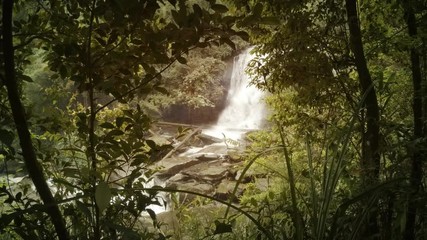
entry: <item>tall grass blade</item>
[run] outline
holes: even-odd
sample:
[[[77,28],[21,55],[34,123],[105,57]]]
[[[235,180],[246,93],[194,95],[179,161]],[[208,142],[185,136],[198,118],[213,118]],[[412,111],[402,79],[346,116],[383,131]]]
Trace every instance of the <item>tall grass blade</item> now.
[[[345,215],[346,210],[352,205],[362,201],[365,199],[369,199],[367,207],[365,207],[363,212],[358,217],[355,222],[356,230],[352,232],[352,236],[356,234],[360,228],[364,218],[368,212],[371,206],[372,208],[371,202],[373,204],[381,193],[391,187],[393,187],[400,183],[404,182],[408,178],[397,178],[392,180],[379,184],[373,187],[369,188],[365,191],[342,203],[337,209],[333,217],[331,229],[328,240],[332,240],[336,238],[335,237],[338,227],[338,219]]]
[[[324,174],[320,198],[322,199],[319,215],[319,220],[317,224],[317,228],[316,232],[317,234],[316,239],[323,239],[326,237],[327,221],[334,193],[339,181],[341,174],[344,169],[344,160],[346,155],[349,148],[350,142],[354,128],[356,124],[357,118],[356,112],[350,119],[348,126],[341,135],[338,139],[338,143],[335,145],[337,149],[332,149],[333,153],[332,159],[330,159],[329,148],[326,149],[326,153],[323,174]],[[358,109],[362,109],[366,98],[368,93],[373,87],[372,84],[366,91],[363,95],[358,105]],[[338,147],[342,148],[340,152]],[[342,143],[340,147],[339,143]]]
[[[240,185],[244,178],[246,173],[256,160],[260,157],[266,153],[280,149],[280,147],[274,147],[265,150],[260,153],[259,152],[256,156],[249,160],[248,164],[245,167],[242,171],[242,172],[235,185],[233,191],[229,200],[229,204],[231,205],[234,197],[235,197],[238,189],[239,184]],[[228,204],[225,212],[224,217],[225,218],[227,218],[229,211],[230,208]]]
[[[319,205],[317,190],[316,190],[314,173],[313,162],[312,154],[311,149],[308,138],[306,141],[306,145],[308,162],[310,178],[310,184],[311,198],[312,204],[311,202],[312,210],[312,214],[313,222],[315,225],[318,221],[318,203]],[[318,237],[316,226],[313,226],[313,234]]]
[[[335,158],[330,159],[329,154],[326,156],[324,170],[324,175],[323,179],[324,183],[322,184],[321,197],[322,200],[319,215],[319,221],[317,222],[316,239],[324,239],[327,227],[327,218],[329,214],[331,203],[342,172],[344,168],[344,161],[346,152],[347,152],[351,137],[355,123],[355,118],[352,118],[348,127],[340,141],[343,144],[340,146],[341,150],[333,149]]]
[[[296,239],[301,240],[303,239],[304,235],[304,226],[300,212],[297,205],[296,190],[295,182],[296,183],[294,175],[291,164],[291,160],[290,155],[287,149],[284,135],[283,130],[279,124],[277,122],[277,127],[278,127],[282,144],[283,150],[284,153],[286,166],[288,174],[290,190],[291,191],[292,211],[292,216],[291,214],[294,224],[294,225],[296,232]]]

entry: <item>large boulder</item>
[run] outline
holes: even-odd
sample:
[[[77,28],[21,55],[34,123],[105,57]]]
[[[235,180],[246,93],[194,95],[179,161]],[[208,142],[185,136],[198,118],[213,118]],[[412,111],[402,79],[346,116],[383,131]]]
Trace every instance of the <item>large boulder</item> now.
[[[200,159],[195,158],[179,157],[170,157],[172,158],[167,158],[162,160],[162,161],[157,162],[152,168],[158,169],[158,173],[157,171],[156,175],[158,178],[163,179],[169,178],[177,174],[181,171],[199,163],[203,161]]]

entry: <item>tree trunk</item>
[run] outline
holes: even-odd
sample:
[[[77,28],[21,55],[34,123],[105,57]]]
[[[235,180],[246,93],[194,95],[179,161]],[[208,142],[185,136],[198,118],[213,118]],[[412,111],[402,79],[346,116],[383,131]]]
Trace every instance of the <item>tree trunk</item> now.
[[[407,210],[406,222],[404,234],[404,239],[408,240],[412,240],[416,238],[415,233],[415,228],[417,212],[417,204],[412,201],[416,198],[420,189],[420,186],[422,178],[422,160],[423,156],[422,151],[423,147],[416,143],[411,159],[411,167],[410,182],[411,188],[410,199]],[[423,119],[422,86],[422,78],[420,64],[420,58],[415,47],[411,47],[410,54],[413,88],[413,120],[414,142],[417,142],[423,138]],[[404,3],[406,21],[408,28],[408,32],[411,37],[415,37],[417,34],[417,26],[414,12],[409,3]]]
[[[37,160],[28,128],[24,109],[19,96],[17,83],[15,79],[15,74],[14,51],[12,33],[12,22],[13,0],[3,0],[3,15],[2,19],[3,29],[3,46],[5,75],[5,83],[7,90],[12,113],[18,134],[24,160],[27,171],[34,184],[37,191],[46,207],[46,212],[50,217],[54,226],[59,239],[69,239],[68,234],[64,220],[56,202],[44,177],[42,169]]]
[[[365,187],[374,185],[378,183],[380,165],[379,142],[379,108],[375,89],[367,64],[364,51],[361,32],[358,19],[357,6],[357,0],[346,0],[347,19],[349,28],[350,38],[350,47],[354,55],[355,63],[359,78],[359,82],[363,96],[362,100],[366,109],[366,131],[362,135],[362,154],[361,163],[363,183]],[[373,211],[369,214],[367,223],[361,237],[372,237],[378,233],[377,216],[377,211]]]

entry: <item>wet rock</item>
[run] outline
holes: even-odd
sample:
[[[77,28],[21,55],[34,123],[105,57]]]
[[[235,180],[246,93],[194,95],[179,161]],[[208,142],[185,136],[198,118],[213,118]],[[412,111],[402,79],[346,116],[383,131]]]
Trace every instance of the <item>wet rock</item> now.
[[[199,150],[197,153],[204,153],[202,154],[212,153],[222,155],[228,155],[227,145],[221,143],[217,143],[215,144],[209,145]]]
[[[212,182],[218,182],[229,175],[229,173],[228,166],[225,166],[221,165],[222,161],[218,160],[214,160],[216,161],[207,162],[203,162],[192,166],[183,171],[184,174],[191,176],[196,180]]]
[[[212,136],[201,133],[196,137],[202,140],[205,145],[210,145],[215,143],[219,143],[223,142],[223,140]]]
[[[176,153],[179,154],[184,153],[190,149],[190,147],[186,146],[184,147],[183,147],[176,149]]]
[[[150,168],[159,169],[155,177],[164,182],[164,187],[190,191],[216,197],[223,200],[228,200],[233,197],[233,201],[238,201],[238,197],[244,192],[244,184],[241,183],[236,194],[237,196],[232,196],[233,191],[236,181],[236,177],[243,166],[243,162],[240,158],[240,151],[237,149],[230,149],[223,143],[215,143],[210,145],[201,147],[192,147],[185,152],[180,154],[176,152],[171,156],[152,165]],[[184,193],[178,193],[179,201],[187,203],[194,199],[195,195]],[[230,152],[233,156],[229,156]],[[251,177],[248,181],[252,181]]]
[[[201,162],[203,161],[201,160],[196,158],[176,157],[171,157],[173,158],[168,158],[161,161],[155,164],[154,168],[160,168],[160,169],[156,175],[160,178],[165,178],[170,177],[178,173],[182,170],[188,168]]]
[[[166,185],[167,187],[176,188],[176,183],[182,183],[188,181],[192,181],[193,179],[192,177],[186,174],[178,173],[170,178],[166,181]]]

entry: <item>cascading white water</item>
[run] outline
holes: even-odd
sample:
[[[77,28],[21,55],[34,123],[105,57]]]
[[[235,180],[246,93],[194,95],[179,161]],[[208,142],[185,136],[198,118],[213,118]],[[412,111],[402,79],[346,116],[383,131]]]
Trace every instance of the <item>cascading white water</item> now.
[[[225,108],[220,115],[216,125],[208,129],[203,130],[203,133],[221,139],[225,137],[229,139],[238,140],[241,138],[242,134],[250,130],[261,128],[265,118],[266,110],[265,104],[261,101],[265,94],[254,86],[250,84],[250,78],[245,70],[248,64],[254,57],[250,52],[252,49],[248,49],[234,58],[233,66],[229,89],[227,97],[227,103]],[[199,148],[191,148],[178,156],[182,157],[186,157],[190,158],[202,155],[206,156],[211,154],[218,155],[219,149],[227,153],[227,145],[224,142],[220,143],[216,143]],[[158,213],[170,210],[163,206],[151,205],[147,207]],[[165,186],[166,184],[155,177],[148,185],[149,187],[156,185]],[[159,195],[163,200],[168,201],[167,193],[160,193]]]
[[[220,115],[218,120],[215,126],[202,132],[215,137],[222,138],[224,137],[234,139],[239,139],[242,133],[252,129],[259,129],[265,117],[265,105],[262,100],[264,93],[253,85],[250,85],[250,77],[245,70],[248,64],[255,56],[251,53],[252,47],[234,58],[233,66],[229,89],[227,97],[227,105]]]

